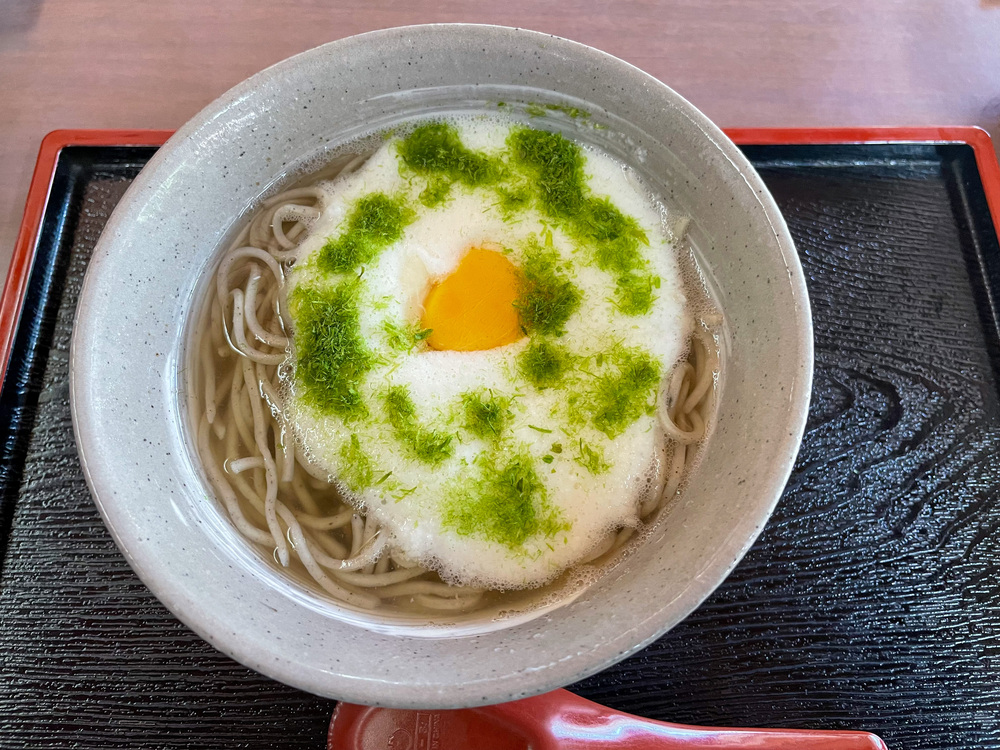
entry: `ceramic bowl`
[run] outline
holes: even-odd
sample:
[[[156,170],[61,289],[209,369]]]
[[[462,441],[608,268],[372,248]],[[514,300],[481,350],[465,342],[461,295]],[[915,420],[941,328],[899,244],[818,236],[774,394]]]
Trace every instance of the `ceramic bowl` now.
[[[790,473],[806,418],[812,371],[812,334],[806,287],[789,232],[764,185],[738,149],[712,123],[670,88],[621,60],[574,42],[524,30],[473,25],[435,25],[385,30],[333,42],[275,65],[224,94],[178,131],[141,172],[114,213],[94,253],[80,299],[71,356],[73,420],[83,468],[101,514],[127,560],[150,589],[177,617],[221,651],[270,677],[316,694],[363,704],[416,708],[471,706],[517,699],[581,679],[640,649],[688,615],[732,570],[766,523]],[[194,310],[222,246],[254,202],[346,141],[416,116],[494,110],[499,103],[540,117],[537,125],[571,131],[631,165],[672,210],[692,218],[688,237],[725,319],[722,352],[724,366],[713,432],[689,487],[636,552],[574,600],[534,618],[475,635],[431,637],[412,629],[373,627],[285,577],[237,535],[211,492],[193,449],[185,404],[185,365]]]

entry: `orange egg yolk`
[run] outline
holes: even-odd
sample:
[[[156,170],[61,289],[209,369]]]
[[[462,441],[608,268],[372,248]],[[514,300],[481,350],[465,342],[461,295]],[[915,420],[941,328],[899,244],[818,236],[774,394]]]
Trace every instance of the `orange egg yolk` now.
[[[425,299],[421,327],[433,330],[426,340],[429,347],[436,350],[471,351],[487,350],[515,342],[523,336],[518,311],[515,305],[520,285],[520,272],[502,253],[475,247],[470,249],[454,270],[431,288]]]

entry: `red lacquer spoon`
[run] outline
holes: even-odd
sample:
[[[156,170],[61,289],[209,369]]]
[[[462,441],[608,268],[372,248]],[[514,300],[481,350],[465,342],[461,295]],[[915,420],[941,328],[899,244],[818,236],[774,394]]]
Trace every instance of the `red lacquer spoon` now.
[[[672,750],[688,750],[706,748],[752,748],[760,750],[887,750],[880,737],[865,732],[780,729],[734,729],[695,727],[650,720],[617,711],[584,699],[565,690],[557,691],[509,703],[470,709],[427,711],[377,708],[341,703],[334,713],[328,736],[328,750]]]

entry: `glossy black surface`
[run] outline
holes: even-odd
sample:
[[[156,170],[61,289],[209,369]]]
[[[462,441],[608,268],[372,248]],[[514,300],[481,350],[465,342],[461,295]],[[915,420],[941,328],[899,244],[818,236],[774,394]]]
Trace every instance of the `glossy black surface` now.
[[[1000,748],[1000,424],[997,314],[989,298],[1000,299],[1000,251],[968,146],[746,147],[785,214],[807,273],[816,330],[816,376],[807,435],[789,487],[764,533],[731,577],[690,618],[641,653],[573,687],[584,696],[643,716],[696,724],[854,728],[878,732],[894,748]],[[62,153],[12,363],[0,397],[5,433],[0,475],[5,553],[0,590],[0,747],[207,748],[321,747],[333,704],[274,683],[223,657],[171,617],[132,573],[100,522],[80,473],[69,419],[67,355],[75,301],[89,255],[111,209],[152,150],[76,147]]]

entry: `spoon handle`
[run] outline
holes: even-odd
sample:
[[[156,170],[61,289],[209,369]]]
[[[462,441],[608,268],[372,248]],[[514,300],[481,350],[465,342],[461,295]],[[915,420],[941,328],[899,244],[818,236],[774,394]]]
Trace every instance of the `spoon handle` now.
[[[693,727],[645,719],[610,709],[563,690],[509,703],[472,709],[440,710],[405,710],[370,707],[341,703],[335,711],[328,734],[328,750],[466,750],[484,748],[491,750],[705,750],[718,748],[752,750],[886,750],[885,744],[876,735],[860,732],[796,730],[790,729],[729,729]]]
[[[512,728],[516,727],[532,740],[531,747],[540,750],[699,750],[708,748],[774,750],[887,750],[883,741],[874,734],[856,731],[833,731],[782,729],[739,729],[696,727],[650,720],[610,709],[563,690],[510,703],[484,707],[474,711]]]

